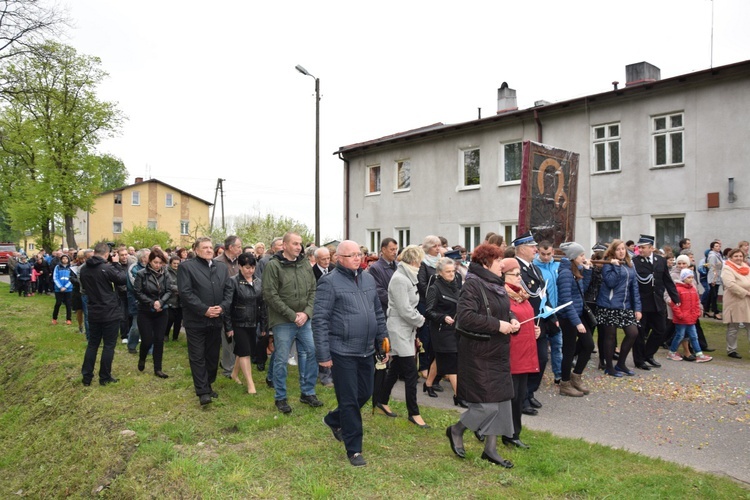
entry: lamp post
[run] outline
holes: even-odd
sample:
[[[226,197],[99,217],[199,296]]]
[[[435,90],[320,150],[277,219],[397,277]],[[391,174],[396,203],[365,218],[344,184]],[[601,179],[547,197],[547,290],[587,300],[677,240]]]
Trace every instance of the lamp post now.
[[[308,72],[304,67],[298,65],[294,68],[304,75],[312,77],[315,81],[316,105],[316,118],[315,141],[315,245],[320,247],[320,153],[319,149],[320,145],[319,141],[320,115],[319,111],[320,107],[320,80],[316,77]]]

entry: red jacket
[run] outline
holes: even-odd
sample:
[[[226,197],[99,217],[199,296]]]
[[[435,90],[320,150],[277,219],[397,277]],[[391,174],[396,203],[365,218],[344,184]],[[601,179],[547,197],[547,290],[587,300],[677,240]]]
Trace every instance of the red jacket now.
[[[676,306],[674,302],[670,303],[674,316],[672,320],[674,324],[695,325],[701,315],[701,308],[699,296],[694,286],[679,282],[675,284],[680,298],[680,307]]]
[[[539,373],[539,369],[535,333],[535,321],[533,320],[522,324],[520,329],[517,333],[510,336],[510,356],[511,374]],[[519,322],[532,318],[534,314],[533,308],[527,299],[520,303],[511,298],[510,302],[511,312],[515,315]]]

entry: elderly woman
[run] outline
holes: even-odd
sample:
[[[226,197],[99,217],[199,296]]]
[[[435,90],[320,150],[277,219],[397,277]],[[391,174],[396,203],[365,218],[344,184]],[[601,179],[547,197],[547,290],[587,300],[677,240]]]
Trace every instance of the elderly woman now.
[[[709,317],[722,320],[722,315],[719,311],[718,306],[718,297],[719,289],[722,284],[721,278],[722,274],[722,269],[724,260],[721,251],[721,243],[717,241],[713,241],[710,246],[710,250],[706,260],[706,264],[708,268],[707,280],[709,287],[708,295],[703,303],[703,315]]]
[[[467,403],[468,410],[462,414],[458,422],[446,429],[446,435],[453,451],[459,458],[465,458],[463,435],[467,428],[471,430],[480,438],[484,437],[484,450],[480,458],[506,468],[514,467],[511,461],[502,459],[497,450],[497,436],[514,436],[514,428],[511,401],[515,395],[511,376],[510,335],[520,330],[520,324],[511,313],[510,303],[502,276],[503,254],[499,246],[483,244],[474,249],[466,280],[459,301],[456,318],[459,335],[458,346],[458,372],[457,389],[458,397]]]
[[[456,397],[457,349],[457,343],[455,327],[455,318],[462,278],[456,271],[456,264],[451,258],[441,258],[436,265],[437,277],[427,291],[426,300],[426,316],[429,320],[430,336],[435,356],[436,370],[431,370],[425,384],[431,397],[436,397],[432,385],[436,372],[444,374],[449,381],[454,391],[454,405],[466,406]]]
[[[153,247],[149,254],[147,266],[136,274],[133,286],[138,308],[137,320],[138,328],[141,338],[138,366],[138,371],[144,371],[146,359],[149,351],[153,345],[154,376],[165,379],[169,377],[162,369],[164,338],[168,316],[166,309],[166,305],[172,295],[172,290],[168,273],[163,269],[167,264],[167,259],[164,253],[157,247]]]
[[[380,411],[390,417],[396,417],[388,405],[391,391],[401,374],[405,380],[405,395],[409,421],[423,428],[429,428],[422,418],[417,403],[416,387],[418,378],[415,360],[416,352],[415,345],[416,329],[424,324],[425,319],[417,309],[418,300],[417,279],[420,264],[424,258],[424,252],[418,245],[408,245],[399,256],[400,261],[390,281],[388,289],[388,312],[387,325],[391,346],[391,360],[386,379],[376,405]]]
[[[418,309],[420,313],[424,315],[426,311],[426,297],[427,291],[434,281],[436,274],[437,263],[441,257],[442,244],[439,236],[429,235],[424,238],[422,246],[424,253],[424,257],[420,265],[418,273],[418,282],[419,300]],[[419,339],[422,344],[424,351],[420,353],[418,358],[421,375],[427,380],[431,377],[434,381],[436,368],[430,336],[430,329],[428,325],[424,325],[417,333]],[[442,392],[442,388],[437,388],[438,384],[428,392],[428,387],[426,383],[423,386],[423,392],[427,392],[432,397],[436,397],[435,390]]]
[[[727,326],[726,336],[728,357],[742,359],[737,350],[737,335],[739,328],[739,323],[750,323],[750,267],[746,262],[746,256],[743,251],[738,248],[730,251],[721,273],[721,279],[724,288],[723,303],[723,321]],[[748,335],[750,341],[750,333]]]

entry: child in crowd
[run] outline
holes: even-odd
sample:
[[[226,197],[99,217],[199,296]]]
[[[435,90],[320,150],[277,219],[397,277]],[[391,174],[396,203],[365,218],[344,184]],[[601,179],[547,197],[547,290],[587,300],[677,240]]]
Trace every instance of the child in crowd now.
[[[673,322],[675,325],[675,335],[672,342],[668,356],[670,360],[680,361],[684,358],[676,353],[678,347],[683,338],[687,335],[695,352],[696,362],[701,363],[711,361],[712,357],[706,355],[702,352],[697,338],[697,334],[695,325],[701,315],[701,311],[700,298],[693,284],[694,277],[692,269],[683,269],[680,274],[680,281],[675,284],[680,297],[680,302],[679,306],[674,303],[670,303],[673,313]]]

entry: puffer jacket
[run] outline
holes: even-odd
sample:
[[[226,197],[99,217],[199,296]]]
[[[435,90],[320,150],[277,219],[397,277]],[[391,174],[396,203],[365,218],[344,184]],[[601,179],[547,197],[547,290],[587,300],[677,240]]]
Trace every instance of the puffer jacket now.
[[[71,272],[69,265],[64,266],[61,264],[54,267],[53,279],[55,292],[58,293],[62,292],[67,293],[72,293],[73,285],[70,278]]]
[[[641,312],[641,305],[636,276],[634,268],[622,263],[621,265],[605,264],[602,269],[602,282],[597,300],[597,306],[612,309],[628,309],[637,312]]]
[[[296,312],[303,312],[312,319],[316,285],[316,281],[311,266],[302,252],[294,262],[284,258],[283,251],[278,251],[270,260],[263,271],[262,286],[263,297],[268,309],[268,320],[270,329],[279,324],[292,323],[296,320]]]
[[[256,278],[249,282],[240,273],[228,279],[224,291],[224,302],[231,302],[230,310],[223,315],[224,326],[226,331],[233,331],[236,327],[251,328],[260,323],[262,332],[268,331],[266,306],[263,301],[261,280]]]
[[[22,281],[31,281],[32,275],[32,270],[33,268],[31,264],[27,262],[19,262],[16,266],[15,272],[17,280]]]
[[[373,355],[377,346],[381,345],[384,338],[388,337],[385,318],[377,291],[375,279],[370,275],[359,270],[355,271],[338,265],[335,269],[319,281],[315,299],[312,326],[317,362],[324,362],[331,359],[331,353],[344,356],[368,357]]]
[[[558,314],[569,321],[572,325],[576,326],[583,323],[581,317],[583,310],[583,295],[590,284],[593,273],[593,269],[580,269],[583,276],[583,280],[576,280],[572,272],[570,259],[562,258],[560,261],[559,273],[557,281],[557,285],[558,289],[557,293],[559,302],[558,306],[572,301],[571,305],[562,309]]]
[[[673,313],[673,324],[695,325],[701,315],[701,311],[700,298],[695,287],[691,284],[689,285],[678,281],[676,285],[680,300],[680,305],[678,306],[673,302],[669,303]]]
[[[168,273],[162,269],[158,272],[148,266],[136,274],[133,288],[138,304],[138,311],[154,312],[154,302],[159,301],[163,312],[166,305],[171,295],[171,288],[170,279]]]

